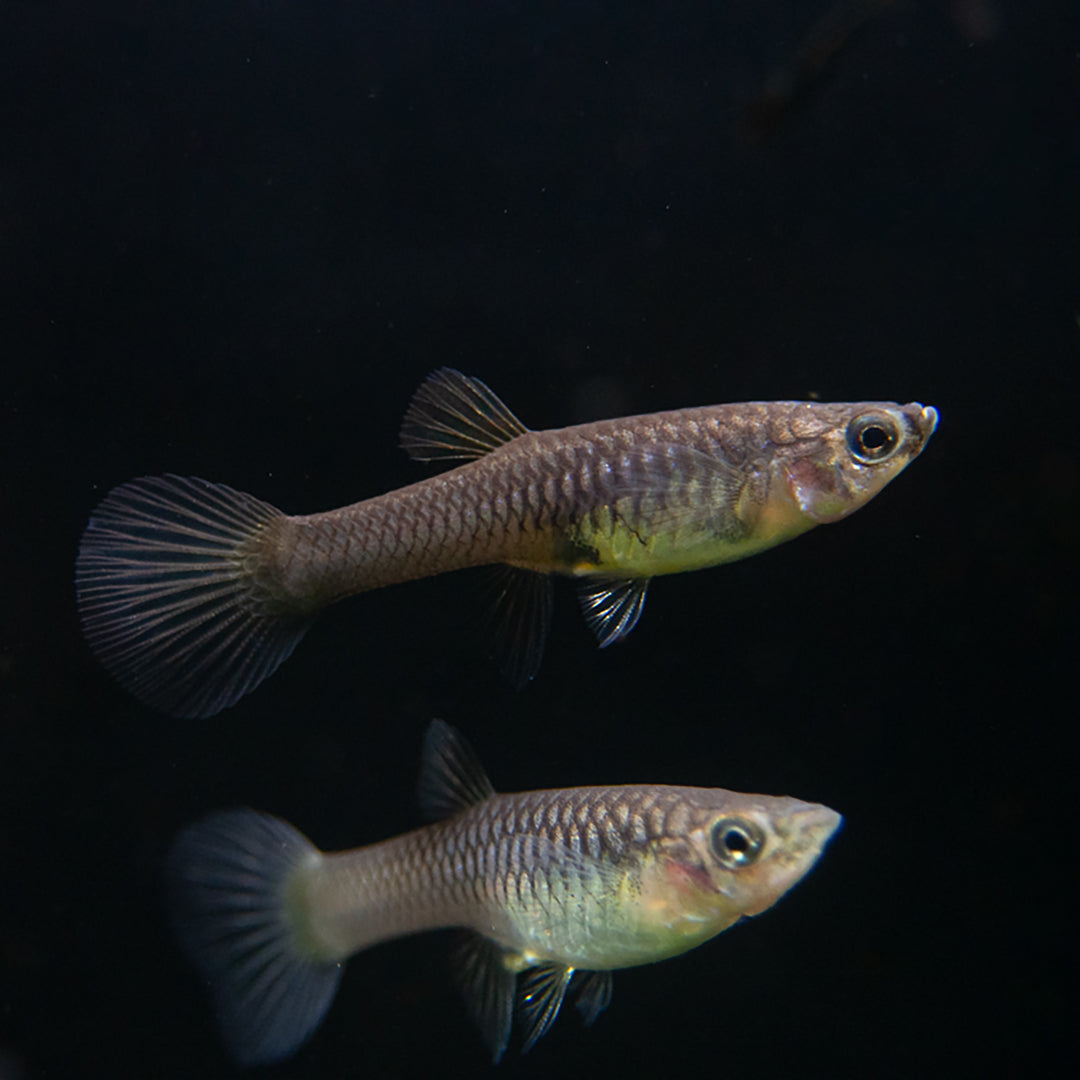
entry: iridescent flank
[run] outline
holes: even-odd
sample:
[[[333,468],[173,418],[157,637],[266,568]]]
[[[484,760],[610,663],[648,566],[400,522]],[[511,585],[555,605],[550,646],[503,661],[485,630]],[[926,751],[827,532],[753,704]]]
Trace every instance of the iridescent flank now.
[[[435,477],[331,512],[294,517],[222,485],[177,477],[145,478],[115,488],[97,508],[84,534],[75,573],[86,639],[103,663],[127,689],[151,705],[181,716],[212,715],[254,688],[290,654],[316,612],[344,596],[479,564],[500,567],[496,615],[503,666],[513,680],[524,683],[537,671],[550,621],[552,575],[578,578],[583,610],[602,647],[627,635],[638,621],[652,577],[707,567],[757,554],[821,523],[837,521],[864,505],[922,451],[938,420],[934,409],[917,404],[774,402],[692,408],[545,431],[529,431],[483,383],[446,368],[424,382],[406,413],[401,441],[413,458],[461,464]]]
[[[212,987],[226,1042],[239,1063],[275,1061],[293,1052],[314,1031],[332,1000],[344,958],[378,942],[430,929],[460,927],[454,967],[466,1001],[496,1061],[507,1047],[516,1004],[526,1050],[550,1027],[571,984],[586,1021],[591,1022],[611,1000],[611,970],[670,958],[701,944],[744,917],[762,913],[808,872],[842,819],[827,807],[790,799],[709,789],[643,785],[536,791],[512,795],[496,794],[468,746],[447,725],[437,722],[429,729],[420,791],[426,808],[444,820],[388,841],[338,854],[321,854],[288,824],[251,810],[220,813],[182,833],[171,858],[175,915],[181,938]]]

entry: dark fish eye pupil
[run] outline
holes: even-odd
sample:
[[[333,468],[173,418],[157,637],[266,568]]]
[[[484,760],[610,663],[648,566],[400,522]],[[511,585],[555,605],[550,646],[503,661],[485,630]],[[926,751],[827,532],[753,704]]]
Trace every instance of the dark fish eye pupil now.
[[[750,845],[748,837],[743,833],[734,829],[729,829],[724,836],[724,845],[731,852],[737,854],[745,853],[749,849]]]
[[[877,425],[870,425],[863,429],[860,440],[864,449],[872,451],[881,449],[887,444],[889,440],[887,432],[881,427]]]

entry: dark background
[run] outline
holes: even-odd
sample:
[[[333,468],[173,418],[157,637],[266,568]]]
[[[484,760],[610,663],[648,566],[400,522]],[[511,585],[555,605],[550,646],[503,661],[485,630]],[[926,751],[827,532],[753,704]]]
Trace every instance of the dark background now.
[[[198,983],[170,942],[160,907],[159,861],[179,826],[216,806],[248,803],[286,817],[328,849],[380,839],[418,823],[412,792],[423,724],[441,715],[466,731],[501,789],[655,780],[797,795],[840,808],[848,823],[813,875],[776,909],[680,959],[617,974],[612,1008],[587,1032],[571,1008],[529,1056],[508,1055],[498,1075],[891,1077],[1043,1074],[1073,1023],[1075,901],[1067,872],[1075,860],[1077,442],[1080,34],[1073,0],[896,0],[847,37],[817,21],[861,9],[827,0],[553,0],[0,2],[0,1078],[232,1076]],[[468,631],[481,615],[474,578],[457,574],[361,597],[329,613],[268,685],[212,721],[170,721],[125,696],[90,657],[78,629],[70,577],[82,525],[107,489],[133,476],[171,471],[222,481],[295,512],[332,508],[424,476],[395,445],[401,413],[426,372],[446,363],[483,377],[531,427],[745,398],[916,399],[938,406],[942,425],[922,459],[856,517],[744,564],[655,582],[642,623],[622,646],[598,653],[565,587],[541,677],[519,695],[505,686]],[[434,935],[382,946],[353,960],[324,1027],[275,1077],[487,1075],[486,1057],[444,970],[444,942]],[[834,52],[820,72],[799,60]]]

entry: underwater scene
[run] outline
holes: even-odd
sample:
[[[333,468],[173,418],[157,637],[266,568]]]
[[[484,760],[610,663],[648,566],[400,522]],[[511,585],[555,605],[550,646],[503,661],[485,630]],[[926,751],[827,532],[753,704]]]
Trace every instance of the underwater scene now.
[[[0,582],[0,1078],[551,1076],[786,1078],[1030,1077],[1047,1074],[1067,1051],[1075,932],[1073,794],[1080,455],[1074,433],[1080,342],[1080,9],[1065,0],[575,0],[374,3],[345,0],[61,0],[0,3]]]

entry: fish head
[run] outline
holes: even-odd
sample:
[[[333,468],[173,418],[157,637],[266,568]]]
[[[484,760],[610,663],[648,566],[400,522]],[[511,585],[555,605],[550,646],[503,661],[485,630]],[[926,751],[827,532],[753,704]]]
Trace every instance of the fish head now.
[[[744,917],[755,916],[771,907],[809,872],[842,822],[841,815],[828,807],[785,797],[746,795],[716,789],[692,789],[694,806],[686,829],[681,836],[669,836],[660,842],[656,858],[643,878],[643,897],[652,912],[663,913],[666,932],[681,935],[685,945],[711,937]]]
[[[803,515],[818,525],[838,521],[865,505],[921,453],[937,426],[938,414],[935,408],[916,402],[903,405],[887,402],[865,402],[852,404],[821,406],[805,402],[806,416],[793,419],[792,426],[805,425],[808,430],[793,454],[778,463],[790,495]]]
[[[746,805],[725,808],[695,840],[709,870],[712,887],[742,916],[754,916],[768,909],[809,872],[842,822],[841,815],[827,806],[784,797],[746,796]]]

